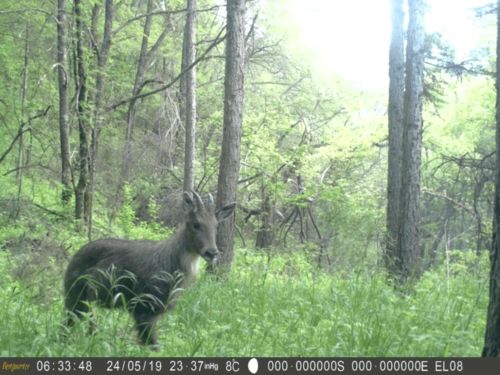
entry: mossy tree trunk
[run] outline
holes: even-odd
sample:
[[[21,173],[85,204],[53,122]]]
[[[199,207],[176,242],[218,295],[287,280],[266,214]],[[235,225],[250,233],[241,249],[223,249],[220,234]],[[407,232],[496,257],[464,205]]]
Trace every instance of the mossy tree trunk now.
[[[491,264],[489,294],[489,303],[487,317],[487,323],[485,333],[485,341],[482,356],[487,357],[496,357],[500,356],[500,57],[500,0],[497,0],[497,49],[496,72],[496,154],[495,177],[494,209],[493,228],[493,237],[491,255]]]

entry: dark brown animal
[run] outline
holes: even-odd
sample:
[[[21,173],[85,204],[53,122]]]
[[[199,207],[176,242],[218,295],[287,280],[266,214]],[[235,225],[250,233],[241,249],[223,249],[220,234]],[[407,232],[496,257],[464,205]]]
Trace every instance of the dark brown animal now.
[[[115,239],[103,239],[91,242],[84,246],[74,255],[69,264],[64,278],[65,306],[68,314],[67,325],[72,326],[76,320],[89,312],[89,302],[96,301],[99,305],[109,308],[125,307],[133,316],[141,344],[157,346],[156,323],[160,315],[174,306],[177,292],[185,288],[196,275],[200,256],[208,262],[214,262],[219,252],[216,245],[216,233],[217,223],[230,217],[235,207],[234,203],[215,211],[213,200],[210,194],[207,208],[198,194],[184,192],[183,197],[183,206],[185,214],[185,220],[175,234],[165,241],[139,241]]]

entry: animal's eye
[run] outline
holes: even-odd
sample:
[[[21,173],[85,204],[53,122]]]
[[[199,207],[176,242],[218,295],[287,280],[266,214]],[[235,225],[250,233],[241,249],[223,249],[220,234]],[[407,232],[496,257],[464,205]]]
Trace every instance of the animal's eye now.
[[[193,228],[196,230],[200,230],[201,228],[201,227],[200,223],[196,222],[194,223],[193,224]]]

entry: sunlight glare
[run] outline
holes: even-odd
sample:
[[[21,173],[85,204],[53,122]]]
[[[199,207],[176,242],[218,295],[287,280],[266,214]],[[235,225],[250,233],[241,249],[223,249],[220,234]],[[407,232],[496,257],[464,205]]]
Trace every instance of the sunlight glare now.
[[[336,74],[351,82],[360,89],[382,91],[386,89],[388,81],[388,53],[390,38],[390,0],[291,0],[289,3],[293,21],[298,29],[298,43],[308,52],[314,73],[324,77],[329,77]],[[489,0],[428,0],[428,9],[426,21],[427,32],[441,32],[445,38],[456,50],[458,60],[465,60],[479,38],[473,10],[476,7],[487,4]]]

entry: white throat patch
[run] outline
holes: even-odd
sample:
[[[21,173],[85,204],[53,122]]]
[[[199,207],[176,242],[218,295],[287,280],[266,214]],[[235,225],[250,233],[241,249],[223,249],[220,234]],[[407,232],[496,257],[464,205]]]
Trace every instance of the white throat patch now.
[[[198,274],[199,268],[200,256],[198,255],[196,255],[192,261],[191,264],[191,268],[190,273],[193,275],[191,276],[195,276]]]
[[[199,254],[194,253],[190,253],[184,258],[184,262],[183,266],[184,270],[186,273],[186,277],[190,279],[191,278],[196,277],[197,274],[199,269],[199,264],[200,258]]]

